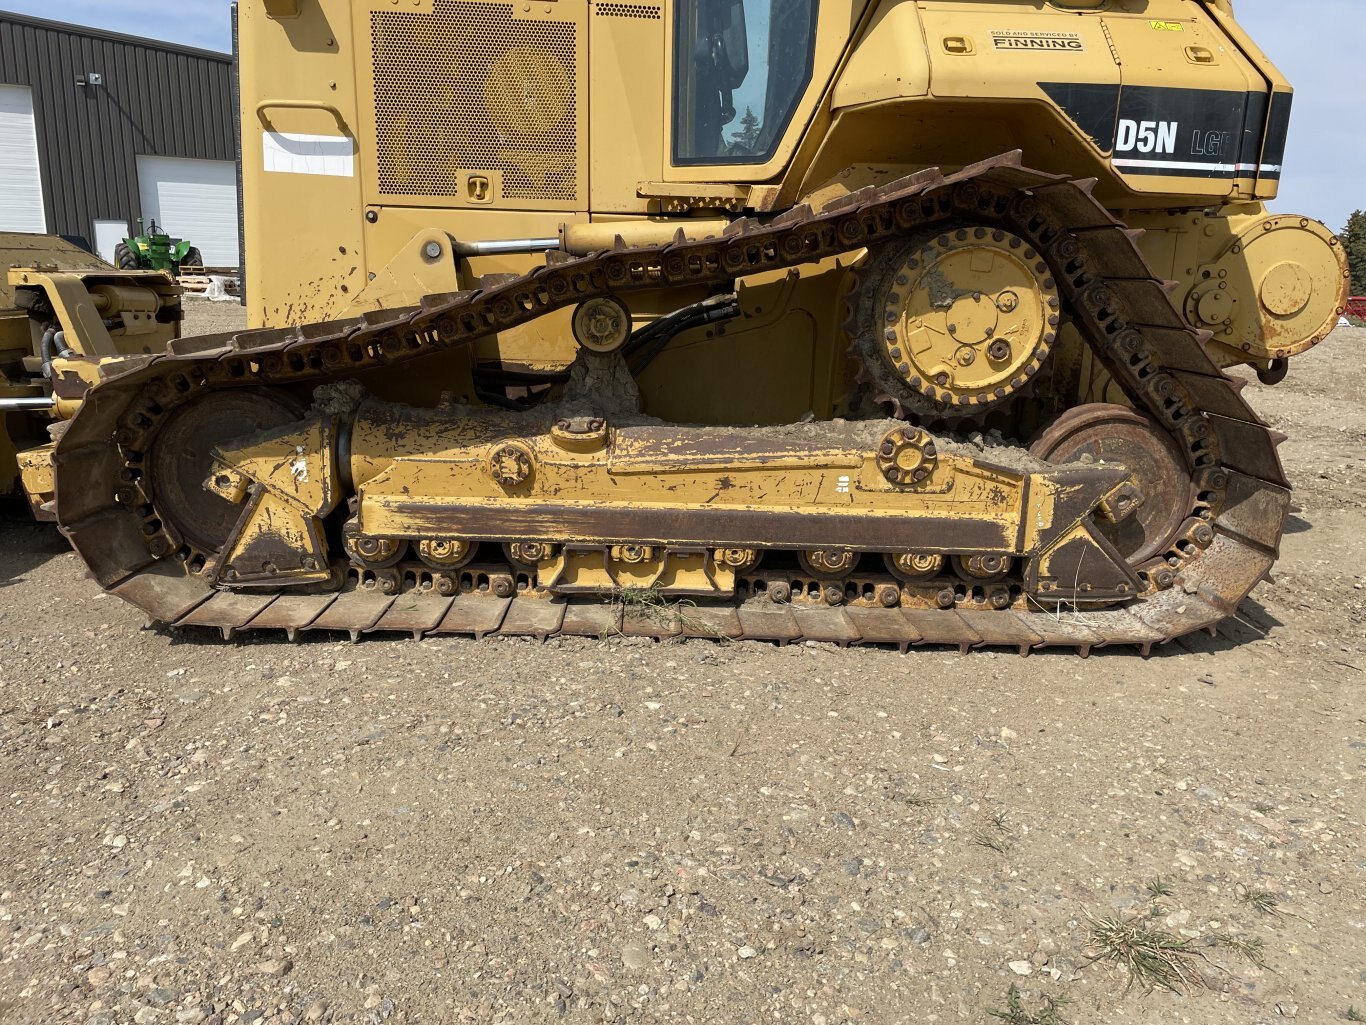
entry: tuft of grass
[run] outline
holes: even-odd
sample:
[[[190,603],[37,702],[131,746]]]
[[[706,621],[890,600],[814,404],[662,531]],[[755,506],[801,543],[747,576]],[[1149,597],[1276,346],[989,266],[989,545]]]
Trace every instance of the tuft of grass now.
[[[1126,992],[1136,983],[1149,992],[1161,988],[1183,995],[1188,987],[1208,984],[1202,970],[1203,965],[1228,974],[1228,969],[1212,961],[1191,941],[1159,927],[1155,922],[1165,912],[1158,902],[1160,897],[1172,895],[1172,888],[1159,879],[1147,884],[1151,899],[1146,906],[1131,913],[1099,917],[1088,914],[1091,941],[1097,951],[1088,958],[1088,963],[1106,962],[1124,968],[1129,975]],[[1261,938],[1217,932],[1203,941],[1206,948],[1219,949],[1258,968],[1266,969],[1265,944]]]
[[[1159,877],[1148,883],[1146,889],[1149,895],[1152,900],[1157,900],[1161,898],[1172,896],[1175,892],[1174,887],[1163,879]]]
[[[1260,802],[1253,805],[1253,810],[1259,814],[1264,816],[1269,814],[1275,810],[1276,806],[1273,804],[1262,802]]]
[[[1248,889],[1244,888],[1239,894],[1239,900],[1245,905],[1262,914],[1274,914],[1278,913],[1280,901],[1276,895],[1268,891]]]
[[[1017,836],[1009,824],[1006,813],[999,813],[992,816],[988,827],[976,829],[969,840],[974,845],[983,847],[1002,854],[1008,853],[1014,846]]]
[[[1366,1022],[1366,1016],[1356,1010],[1354,1006],[1349,1006],[1346,1015],[1346,1020],[1353,1022]]]
[[[1259,968],[1266,969],[1264,941],[1259,937],[1236,936],[1229,934],[1215,934],[1209,938],[1212,945],[1226,950],[1235,956]]]
[[[1189,941],[1153,925],[1148,915],[1130,916],[1112,915],[1097,917],[1088,914],[1090,937],[1097,951],[1089,958],[1088,963],[1104,962],[1124,968],[1129,977],[1126,992],[1136,983],[1149,992],[1159,988],[1183,995],[1187,987],[1204,984],[1205,980],[1199,969],[1199,962],[1205,959]]]
[[[667,630],[677,629],[681,632],[699,634],[725,640],[716,630],[690,614],[689,610],[697,608],[696,603],[689,599],[673,600],[666,596],[658,583],[648,587],[630,586],[619,589],[612,597],[612,605],[622,610],[624,618],[642,620]]]
[[[988,1015],[1005,1022],[1009,1025],[1070,1025],[1069,1021],[1062,1016],[1061,1009],[1066,1001],[1045,995],[1041,997],[1041,1006],[1032,1010],[1026,1006],[1024,998],[1017,985],[1012,983],[1008,991],[1005,1010],[988,1009]]]

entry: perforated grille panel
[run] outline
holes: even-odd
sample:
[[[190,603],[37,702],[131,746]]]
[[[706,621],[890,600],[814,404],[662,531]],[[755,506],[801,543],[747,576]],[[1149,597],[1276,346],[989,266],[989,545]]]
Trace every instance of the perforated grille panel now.
[[[622,3],[598,3],[595,10],[599,16],[657,20],[662,17],[660,6]]]
[[[508,199],[577,201],[577,109],[576,25],[513,18],[511,4],[437,0],[432,13],[375,12],[372,16],[373,69],[376,105],[376,147],[379,188],[384,195],[455,196],[465,187],[459,172],[490,171],[502,173],[502,196]]]

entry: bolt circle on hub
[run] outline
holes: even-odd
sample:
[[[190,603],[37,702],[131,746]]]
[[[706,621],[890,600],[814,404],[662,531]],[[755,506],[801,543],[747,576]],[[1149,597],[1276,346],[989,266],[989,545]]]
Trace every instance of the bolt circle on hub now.
[[[900,579],[907,582],[926,579],[940,575],[944,569],[946,560],[943,555],[920,553],[903,553],[885,556],[884,561],[888,571]]]
[[[998,554],[980,554],[968,556],[954,556],[953,567],[959,576],[968,581],[994,581],[1003,578],[1011,568],[1013,561],[1010,556]]]
[[[745,572],[753,569],[759,564],[762,553],[755,549],[741,548],[722,548],[715,551],[714,557],[717,564],[734,570],[738,572]]]
[[[883,478],[895,486],[908,486],[921,483],[929,477],[936,466],[938,453],[934,439],[929,433],[919,427],[907,426],[892,430],[880,444],[877,455],[878,469]]]
[[[841,549],[819,549],[799,552],[799,562],[805,572],[817,578],[843,578],[851,573],[858,559],[857,553]]]
[[[489,456],[488,467],[490,475],[494,481],[505,487],[511,488],[524,484],[532,475],[534,464],[533,455],[527,447],[519,443],[509,443],[496,448]]]
[[[859,324],[857,330],[879,332],[862,351],[865,358],[877,361],[871,376],[905,393],[917,394],[941,407],[971,409],[992,405],[1026,385],[1039,372],[1057,338],[1062,303],[1056,283],[1039,253],[1021,238],[1001,229],[978,228],[911,240],[906,246],[876,258],[864,274],[872,303],[863,307],[862,316],[873,323]]]
[[[572,320],[572,329],[577,342],[593,352],[608,353],[618,350],[630,337],[632,325],[631,315],[624,303],[614,297],[605,296],[588,300],[577,307]]]
[[[407,549],[407,541],[399,539],[380,538],[362,534],[355,520],[351,520],[345,525],[342,532],[344,548],[352,560],[365,568],[373,570],[383,569],[391,567],[400,561]]]
[[[437,570],[451,570],[461,568],[471,561],[475,553],[475,546],[468,541],[451,539],[430,539],[419,542],[418,549],[419,558],[427,565]]]
[[[536,541],[509,542],[505,547],[505,552],[511,561],[528,568],[534,568],[540,563],[554,558],[558,553],[559,546],[552,543]]]

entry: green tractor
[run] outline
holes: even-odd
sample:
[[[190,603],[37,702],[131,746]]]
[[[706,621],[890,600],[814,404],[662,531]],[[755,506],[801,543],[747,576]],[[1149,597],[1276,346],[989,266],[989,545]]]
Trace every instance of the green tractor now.
[[[173,238],[164,232],[153,220],[146,231],[132,238],[126,239],[115,247],[115,264],[122,270],[154,269],[167,271],[177,276],[183,268],[202,268],[204,264],[201,252],[187,240]],[[143,229],[143,222],[139,219],[139,230]]]

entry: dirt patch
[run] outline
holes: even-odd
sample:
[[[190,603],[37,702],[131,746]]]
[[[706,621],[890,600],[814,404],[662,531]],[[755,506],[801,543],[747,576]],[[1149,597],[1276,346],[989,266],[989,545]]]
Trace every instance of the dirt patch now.
[[[28,1022],[147,1023],[436,1022],[984,1022],[993,1009],[1027,1022],[1054,1000],[1063,1019],[1079,1023],[1338,1021],[1366,1008],[1366,795],[1366,643],[1366,396],[1358,364],[1366,331],[1343,331],[1296,363],[1281,387],[1250,386],[1250,402],[1291,438],[1282,450],[1299,503],[1273,585],[1263,585],[1218,636],[1174,645],[1146,663],[1128,654],[1013,656],[711,643],[388,641],[242,639],[143,630],[134,610],[97,593],[59,537],[11,512],[0,524],[0,826],[9,844],[0,883],[0,1019]],[[1130,972],[1112,949],[1164,949],[1183,966],[1169,989]],[[234,305],[193,304],[215,318]]]
[[[247,325],[246,309],[234,300],[209,300],[194,294],[186,294],[184,298],[185,320],[183,326],[183,335],[190,337],[245,330]]]

